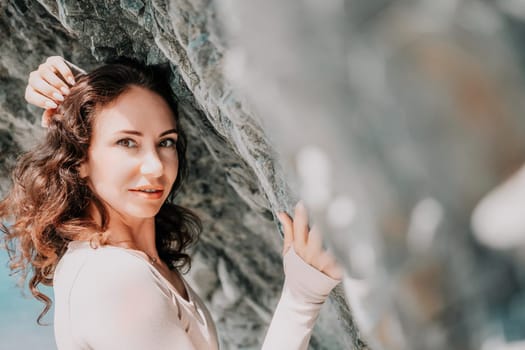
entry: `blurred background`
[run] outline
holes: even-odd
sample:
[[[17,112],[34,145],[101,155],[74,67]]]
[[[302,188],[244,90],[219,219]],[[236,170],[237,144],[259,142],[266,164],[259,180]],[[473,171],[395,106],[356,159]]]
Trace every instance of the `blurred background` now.
[[[373,349],[525,349],[525,300],[524,287],[525,209],[524,128],[524,34],[525,1],[341,1],[284,3],[270,0],[253,3],[231,0],[225,13],[237,15],[226,24],[232,31],[225,71],[255,106],[264,126],[285,158],[287,173],[295,174],[292,183],[316,214],[339,257],[344,260],[349,278],[344,288],[360,331]]]

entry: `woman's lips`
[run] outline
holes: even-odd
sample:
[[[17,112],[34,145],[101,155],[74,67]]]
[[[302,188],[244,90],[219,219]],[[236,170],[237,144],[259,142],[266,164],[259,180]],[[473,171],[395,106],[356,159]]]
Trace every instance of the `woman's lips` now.
[[[162,190],[158,190],[154,192],[146,192],[139,190],[131,190],[129,191],[144,198],[149,199],[157,199],[161,198],[164,191]]]

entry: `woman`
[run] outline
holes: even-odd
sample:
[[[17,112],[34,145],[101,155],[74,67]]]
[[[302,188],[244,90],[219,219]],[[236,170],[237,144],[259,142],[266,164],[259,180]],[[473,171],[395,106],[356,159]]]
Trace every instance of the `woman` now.
[[[149,67],[129,59],[121,59],[105,64],[91,72],[74,77],[70,68],[61,57],[51,57],[31,74],[26,92],[26,101],[46,109],[41,120],[49,129],[42,144],[20,157],[12,174],[13,187],[0,205],[0,218],[8,219],[11,225],[2,225],[13,269],[33,269],[34,274],[29,283],[33,296],[47,304],[39,319],[50,309],[51,300],[35,288],[40,283],[53,286],[55,295],[55,336],[58,349],[218,349],[218,342],[215,327],[207,309],[178,271],[190,267],[190,257],[184,252],[198,237],[201,227],[199,219],[191,211],[170,203],[186,173],[185,138],[178,122],[177,108],[163,67]],[[315,228],[309,230],[305,207],[299,203],[296,207],[294,221],[286,213],[277,213],[285,232],[283,252],[286,278],[283,292],[264,342],[263,349],[306,349],[319,309],[331,290],[341,280],[341,270],[332,256],[322,248],[320,233]]]

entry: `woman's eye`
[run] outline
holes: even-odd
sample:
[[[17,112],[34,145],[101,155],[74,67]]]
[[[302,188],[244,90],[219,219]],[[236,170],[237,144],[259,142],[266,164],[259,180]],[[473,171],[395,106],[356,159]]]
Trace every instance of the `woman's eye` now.
[[[121,145],[128,148],[132,148],[136,146],[135,142],[131,139],[127,138],[128,139],[122,139],[118,141],[117,140],[117,144]]]
[[[171,147],[175,148],[176,146],[176,140],[172,139],[173,138],[169,138],[161,141],[161,145],[163,145],[165,147]]]

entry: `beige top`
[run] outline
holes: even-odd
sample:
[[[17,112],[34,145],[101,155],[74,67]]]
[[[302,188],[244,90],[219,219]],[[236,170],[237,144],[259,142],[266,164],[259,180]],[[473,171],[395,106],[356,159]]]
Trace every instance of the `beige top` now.
[[[216,330],[212,317],[203,302],[181,276],[189,298],[185,300],[168,280],[149,262],[144,253],[136,250],[112,246],[106,246],[95,249],[90,247],[89,242],[74,241],[69,243],[67,251],[58,263],[54,277],[55,312],[54,323],[55,339],[59,350],[81,349],[112,350],[144,350],[148,349],[169,350],[214,350],[219,348]],[[296,255],[292,247],[285,256],[284,263],[286,277],[283,292],[264,342],[263,349],[272,350],[284,349],[291,350],[307,349],[313,326],[322,305],[332,288],[339,282],[316,270]]]

